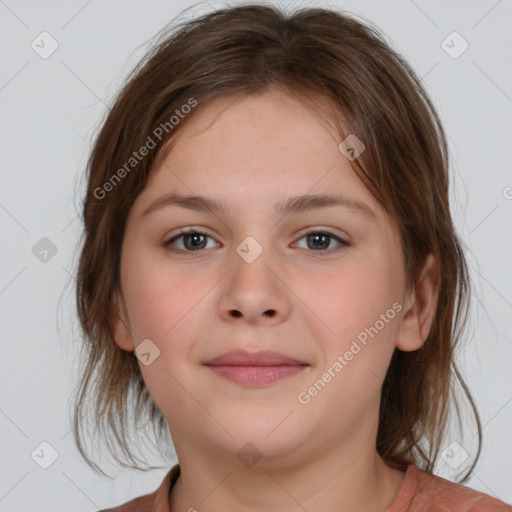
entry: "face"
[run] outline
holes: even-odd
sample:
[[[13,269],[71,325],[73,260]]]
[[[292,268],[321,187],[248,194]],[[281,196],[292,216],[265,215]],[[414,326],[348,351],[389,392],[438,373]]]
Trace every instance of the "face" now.
[[[131,351],[145,340],[139,365],[150,394],[168,420],[176,446],[189,442],[234,455],[250,441],[267,457],[303,458],[355,436],[373,435],[383,380],[394,349],[412,342],[403,331],[402,318],[406,309],[404,262],[398,229],[352,169],[337,145],[341,142],[320,118],[281,90],[270,90],[262,95],[238,100],[222,98],[199,109],[178,134],[176,144],[154,173],[130,211],[122,248],[121,281],[125,308],[114,327],[117,345]],[[204,363],[222,354],[237,349],[253,352],[272,350],[300,362],[302,366],[280,366],[280,379],[267,381],[271,369],[242,369],[239,378],[257,375],[264,379],[256,383],[227,379],[221,367],[214,368]],[[200,199],[177,201],[176,196],[199,196],[212,202],[208,209]],[[318,199],[327,195],[345,198],[338,203]]]

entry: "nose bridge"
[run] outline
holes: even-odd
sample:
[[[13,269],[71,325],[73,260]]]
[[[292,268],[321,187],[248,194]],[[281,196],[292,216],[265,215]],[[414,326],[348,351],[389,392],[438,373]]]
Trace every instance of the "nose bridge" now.
[[[249,235],[243,240],[238,245],[235,250],[236,254],[247,264],[251,264],[260,259],[266,259],[261,257],[265,251],[268,256],[269,244],[268,242],[262,240],[262,235],[258,235],[260,242],[253,236]],[[266,251],[262,248],[264,243],[266,247]]]
[[[257,235],[259,242],[256,237],[248,236],[237,245],[230,258],[232,270],[230,274],[228,284],[220,304],[222,314],[239,317],[241,316],[253,321],[263,316],[272,317],[285,315],[287,311],[287,304],[286,295],[282,289],[283,285],[276,276],[276,270],[272,268],[277,262],[272,251],[270,240],[272,236]]]
[[[232,259],[234,265],[232,279],[234,285],[248,288],[245,292],[262,293],[264,287],[271,286],[271,280],[272,274],[269,269],[272,258],[270,244],[268,241],[264,241],[262,236],[259,235],[260,243],[252,236],[248,236],[236,246]]]

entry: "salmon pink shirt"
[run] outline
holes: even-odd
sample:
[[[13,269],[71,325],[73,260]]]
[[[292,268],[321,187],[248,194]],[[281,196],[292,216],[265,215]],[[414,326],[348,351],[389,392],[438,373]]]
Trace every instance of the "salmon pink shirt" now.
[[[414,464],[409,464],[403,481],[393,502],[388,506],[384,512],[512,512],[512,506],[506,503],[488,495],[449,481],[441,477],[431,475]],[[169,507],[169,495],[180,474],[179,464],[175,464],[165,477],[159,488],[154,492],[134,499],[120,506],[99,512],[172,512]]]

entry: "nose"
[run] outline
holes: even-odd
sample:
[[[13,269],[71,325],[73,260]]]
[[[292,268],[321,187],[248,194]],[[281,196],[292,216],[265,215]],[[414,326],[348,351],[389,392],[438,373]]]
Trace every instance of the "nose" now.
[[[219,313],[222,318],[229,321],[245,322],[254,325],[258,323],[275,324],[281,323],[289,316],[291,307],[290,298],[290,291],[285,284],[286,280],[284,265],[279,265],[275,258],[271,261],[267,254],[269,252],[264,250],[254,261],[248,262],[235,251],[232,258],[232,269],[225,281],[223,291],[218,303]]]

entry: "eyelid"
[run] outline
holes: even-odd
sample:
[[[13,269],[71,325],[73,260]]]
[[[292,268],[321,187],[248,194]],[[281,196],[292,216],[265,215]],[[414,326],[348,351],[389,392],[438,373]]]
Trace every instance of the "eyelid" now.
[[[335,238],[337,238],[350,245],[348,234],[337,234],[333,231],[336,228],[325,227],[320,226],[316,227],[306,228],[299,232],[301,237],[309,234],[318,233],[327,234]]]
[[[164,247],[170,246],[172,241],[177,239],[184,235],[191,234],[199,234],[204,235],[214,240],[218,243],[214,237],[208,231],[208,229],[201,227],[188,226],[180,229],[176,232],[166,238],[163,243]],[[193,251],[185,251],[178,249],[178,251],[185,252],[195,252]]]
[[[352,245],[351,242],[344,237],[336,234],[330,230],[333,228],[312,227],[314,228],[307,228],[302,231],[295,244],[303,238],[311,234],[321,234],[326,235],[332,239],[336,240],[340,246],[325,250],[306,250],[311,253],[316,253],[328,255],[337,252],[346,248]]]
[[[325,255],[330,255],[338,252],[352,245],[351,241],[349,241],[344,237],[336,234],[331,231],[334,228],[329,228],[313,226],[306,228],[299,232],[297,240],[294,243],[295,246],[301,239],[311,234],[323,234],[337,241],[339,245],[336,247],[325,250],[303,249],[307,252],[317,254],[320,256]],[[218,244],[220,243],[213,236],[208,233],[208,229],[200,227],[188,226],[181,229],[166,239],[163,243],[164,248],[165,248],[178,253],[186,254],[201,253],[208,249],[200,249],[196,251],[180,249],[173,246],[173,242],[183,236],[189,234],[198,234],[203,235],[213,240]]]

